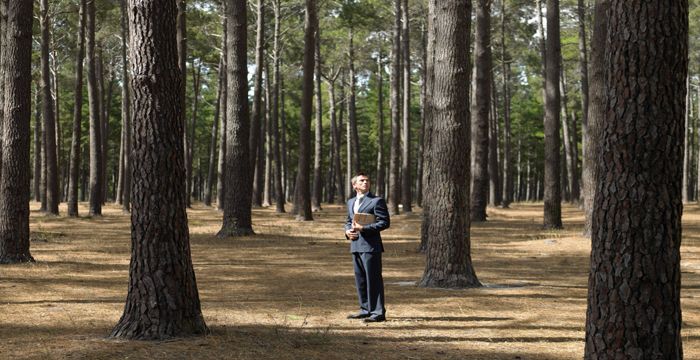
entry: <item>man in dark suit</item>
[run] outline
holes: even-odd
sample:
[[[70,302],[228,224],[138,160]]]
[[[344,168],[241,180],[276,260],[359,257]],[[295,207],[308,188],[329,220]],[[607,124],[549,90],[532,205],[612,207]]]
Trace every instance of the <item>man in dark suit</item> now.
[[[384,251],[380,232],[390,226],[390,218],[385,200],[369,192],[370,186],[370,181],[367,175],[359,172],[352,180],[352,185],[357,194],[354,198],[349,199],[347,203],[347,219],[345,225],[345,233],[347,238],[351,240],[351,252],[353,256],[356,286],[359,298],[360,312],[347,317],[351,319],[362,319],[366,322],[380,322],[385,321],[384,290],[382,272],[381,254]],[[363,225],[353,221],[355,213],[365,213],[374,215],[374,222]]]

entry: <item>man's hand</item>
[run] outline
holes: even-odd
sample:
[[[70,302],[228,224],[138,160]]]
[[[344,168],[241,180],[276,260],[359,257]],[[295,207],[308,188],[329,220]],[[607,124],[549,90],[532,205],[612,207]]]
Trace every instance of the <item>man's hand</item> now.
[[[356,240],[359,236],[359,233],[352,229],[348,230],[347,229],[345,233],[348,238],[352,240]]]
[[[359,233],[360,232],[363,230],[363,225],[358,224],[358,223],[353,221],[352,226],[352,230]]]

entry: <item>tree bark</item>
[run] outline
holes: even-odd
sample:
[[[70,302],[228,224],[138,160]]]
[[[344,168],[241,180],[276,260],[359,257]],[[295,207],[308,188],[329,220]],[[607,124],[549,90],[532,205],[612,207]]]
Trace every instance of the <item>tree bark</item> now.
[[[192,119],[190,129],[190,135],[188,136],[189,144],[187,151],[187,183],[189,187],[186,189],[187,193],[186,197],[187,201],[187,206],[190,207],[192,202],[191,200],[194,192],[193,179],[193,158],[195,150],[195,137],[196,133],[195,131],[198,118],[199,102],[199,98],[201,86],[201,63],[196,67],[193,62],[192,70],[193,88]]]
[[[597,176],[598,149],[600,142],[602,125],[605,114],[604,91],[605,42],[607,37],[608,21],[607,13],[610,7],[610,0],[596,0],[595,4],[594,25],[591,42],[591,52],[590,101],[587,118],[588,123],[586,132],[587,140],[584,149],[583,187],[584,191],[584,208],[585,218],[583,234],[587,236],[591,236],[593,205],[595,201],[595,191]]]
[[[219,150],[217,166],[218,179],[217,184],[217,206],[218,210],[223,211],[225,198],[225,185],[226,161],[227,137],[228,91],[228,34],[227,17],[224,15],[222,23],[223,27],[222,48],[222,67],[220,70],[222,73],[222,92],[220,100],[220,117],[214,121],[220,121],[219,132]],[[227,6],[226,1],[222,1],[222,13],[227,14]]]
[[[227,112],[225,176],[226,184],[224,188],[225,195],[223,221],[222,227],[217,236],[222,238],[236,236],[253,235],[251,214],[252,196],[252,183],[250,179],[251,167],[249,142],[250,130],[250,123],[248,102],[247,59],[247,27],[246,2],[242,0],[236,0],[227,4],[225,12],[227,19],[227,74],[228,82],[227,101],[228,105]],[[227,191],[234,188],[236,191]]]
[[[295,200],[298,209],[297,220],[309,221],[313,220],[310,195],[309,182],[310,152],[310,127],[312,112],[314,60],[314,53],[316,28],[318,24],[315,0],[305,0],[306,7],[304,43],[303,82],[302,93],[299,144],[299,152],[295,192],[296,193]]]
[[[263,207],[268,207],[271,205],[272,157],[271,141],[270,122],[271,103],[270,89],[271,77],[269,71],[269,65],[267,61],[265,63],[264,75],[265,79],[264,94],[265,98],[264,107],[264,115],[265,131],[260,140],[264,156],[264,175],[263,198]]]
[[[686,95],[686,99],[684,113],[684,140],[683,164],[682,185],[681,189],[682,195],[682,201],[684,204],[688,202],[690,198],[689,192],[690,192],[689,182],[690,172],[691,144],[690,139],[690,126],[691,128],[690,116],[691,104],[690,106],[691,92],[687,90]],[[690,74],[686,78],[686,88],[690,89]]]
[[[3,32],[14,36],[4,36],[1,63],[4,67],[4,102],[2,134],[3,142],[0,185],[0,245],[0,264],[31,262],[35,261],[30,253],[29,229],[30,169],[29,151],[30,147],[31,89],[32,22],[33,18],[33,0],[7,2],[7,18]]]
[[[5,73],[5,68],[3,63],[1,63],[6,42],[4,35],[0,35],[0,170],[2,169],[3,138],[3,135],[4,111]],[[8,8],[7,0],[0,0],[0,34],[5,34],[7,23],[7,6]],[[0,171],[0,181],[1,181],[1,173]]]
[[[490,18],[490,0],[477,0],[476,14],[475,53],[475,77],[474,82],[476,86],[474,99],[471,130],[473,138],[474,152],[474,164],[472,164],[472,172],[471,201],[470,214],[472,222],[482,222],[487,220],[486,208],[488,200],[489,178],[488,169],[489,153],[489,121],[491,90],[491,81],[490,77],[491,71]]]
[[[217,95],[214,114],[214,119],[212,123],[212,130],[210,140],[210,144],[208,160],[208,168],[206,188],[203,201],[205,206],[211,206],[212,200],[213,183],[215,182],[216,166],[217,135],[219,131],[219,122],[222,98],[223,89],[225,85],[224,80],[224,62],[223,58],[226,54],[221,54],[218,69],[218,82]]]
[[[580,83],[581,89],[582,119],[582,151],[585,157],[586,149],[589,145],[588,135],[589,95],[588,64],[587,36],[586,33],[586,14],[587,10],[583,0],[578,0],[577,9],[579,28],[579,66],[581,73],[581,79]],[[581,189],[584,193],[583,195],[579,194],[583,201],[585,206],[586,198],[585,191],[586,181],[582,177],[586,175],[586,171],[584,167],[580,184]],[[577,151],[576,162],[578,165],[578,149]]]
[[[505,0],[501,0],[501,65],[503,93],[503,116],[504,120],[503,133],[503,158],[504,190],[502,207],[507,209],[514,200],[514,180],[512,147],[511,143],[512,139],[510,99],[510,65],[506,49],[506,15]]]
[[[418,141],[418,154],[416,157],[417,164],[416,179],[416,205],[423,208],[423,180],[424,164],[422,155],[424,151],[424,138],[426,119],[426,100],[427,56],[427,26],[423,23],[421,33],[421,78],[420,101],[420,131]]]
[[[440,1],[440,6],[433,5],[435,17],[429,31],[434,32],[435,41],[434,82],[432,90],[433,100],[432,129],[426,150],[431,161],[429,170],[431,174],[426,182],[425,195],[431,198],[429,210],[432,214],[429,222],[424,221],[422,226],[427,227],[428,241],[425,270],[419,285],[425,287],[438,287],[455,288],[480,286],[471,262],[469,230],[469,195],[468,188],[470,173],[469,158],[469,107],[467,101],[469,76],[466,64],[469,60],[469,37],[464,35],[469,26],[471,5],[469,0]]]
[[[82,127],[82,111],[83,89],[83,63],[85,55],[85,35],[86,13],[86,0],[81,0],[79,14],[78,48],[76,58],[76,80],[74,90],[74,101],[72,135],[70,165],[69,189],[68,198],[68,207],[67,212],[69,217],[76,217],[79,215],[78,206],[78,185],[79,177],[81,145]]]
[[[262,112],[261,108],[262,90],[262,84],[264,41],[264,0],[257,0],[257,11],[255,57],[255,68],[254,83],[253,104],[251,120],[251,131],[249,136],[250,154],[250,162],[254,172],[253,181],[253,204],[260,207],[262,203],[262,171],[258,157],[261,154],[259,142],[261,142],[261,124]]]
[[[596,193],[593,214],[593,231],[584,359],[628,358],[633,359],[682,359],[680,283],[681,274],[680,261],[682,198],[683,118],[688,62],[688,2],[648,1],[641,7],[629,7],[625,1],[612,0],[608,15],[609,22],[605,50],[605,69],[604,94],[605,114],[597,164]]]
[[[124,140],[123,179],[122,210],[126,212],[130,211],[131,207],[131,187],[132,165],[132,130],[133,126],[131,116],[131,91],[129,85],[131,81],[128,70],[129,60],[127,57],[127,42],[130,37],[128,26],[128,18],[126,6],[127,0],[122,0],[121,4],[122,18],[121,22],[122,32],[122,57],[124,65],[122,71],[122,102],[121,111],[122,125],[124,129]]]
[[[502,174],[499,168],[499,140],[498,136],[499,132],[498,121],[499,115],[497,111],[497,104],[495,79],[492,73],[489,76],[491,85],[490,88],[490,97],[489,134],[488,177],[489,179],[489,204],[493,206],[500,206],[502,202]]]
[[[401,53],[400,45],[401,39],[401,0],[395,0],[394,3],[395,18],[392,53],[391,88],[391,137],[390,160],[389,183],[388,206],[390,214],[395,215],[399,215],[399,204],[401,200],[400,177],[400,135],[399,137],[401,109],[400,98],[400,89]]]
[[[427,196],[430,190],[427,185],[431,180],[433,176],[431,161],[433,160],[428,151],[431,146],[432,131],[434,122],[433,115],[434,106],[433,101],[433,94],[435,75],[434,67],[436,58],[435,55],[435,11],[436,1],[432,0],[428,2],[428,12],[426,42],[425,79],[425,86],[423,137],[423,148],[422,157],[423,161],[422,181],[423,187],[422,204],[423,214],[421,219],[423,224],[428,224],[432,222],[431,218],[430,205],[431,199]],[[421,226],[421,242],[417,251],[423,252],[427,252],[428,242],[431,236],[429,232],[428,226]],[[469,154],[464,155],[469,159]],[[468,182],[465,182],[465,186],[468,186]],[[471,1],[468,5],[471,8]],[[469,29],[466,33],[470,33]],[[470,27],[468,22],[467,27]]]
[[[280,108],[279,104],[281,80],[280,66],[281,58],[281,51],[279,42],[280,38],[281,10],[281,5],[280,0],[273,0],[274,16],[274,42],[273,46],[274,68],[274,82],[272,112],[271,125],[271,129],[273,137],[273,157],[275,164],[274,178],[276,210],[277,213],[285,213],[285,196],[283,187],[284,181],[282,174],[283,169],[282,164],[282,157],[280,153],[280,141],[279,124]]]
[[[97,80],[95,54],[95,0],[87,0],[87,12],[86,27],[87,37],[86,41],[87,57],[88,91],[90,114],[90,156],[89,179],[90,196],[89,213],[90,216],[102,216],[102,200],[101,196],[102,184],[102,179],[101,175],[103,166],[101,152],[101,126],[100,121],[99,92],[97,84]]]
[[[412,186],[411,163],[411,141],[410,122],[411,74],[409,32],[409,15],[408,0],[402,0],[402,31],[401,38],[402,44],[401,48],[403,63],[403,101],[402,108],[403,112],[402,135],[402,161],[401,178],[402,182],[401,187],[402,192],[401,201],[405,213],[412,213]]]
[[[565,75],[562,67],[560,67],[560,79],[559,84],[561,104],[561,125],[563,140],[563,145],[564,155],[562,161],[564,165],[561,172],[566,175],[566,181],[562,181],[561,184],[566,188],[564,198],[573,203],[575,200],[573,196],[574,190],[574,182],[578,183],[574,178],[573,149],[571,148],[574,146],[571,140],[570,127],[568,112]]]
[[[544,208],[544,227],[550,229],[562,229],[561,212],[561,188],[559,171],[560,167],[560,142],[559,133],[561,100],[559,90],[560,65],[561,54],[559,8],[559,0],[547,0],[546,74],[545,123],[545,141]]]
[[[176,34],[178,62],[178,66],[182,79],[179,90],[181,94],[182,103],[178,105],[182,107],[182,113],[186,115],[187,83],[187,32],[186,21],[187,7],[186,0],[176,0],[177,4]],[[185,120],[182,125],[183,129],[182,136],[185,173],[186,184],[185,189],[190,189],[189,176],[189,170],[190,168],[188,152],[189,144],[187,137],[187,123]],[[182,195],[186,200],[186,204],[189,205],[189,192],[185,191]]]
[[[349,47],[348,53],[349,67],[349,97],[347,101],[349,135],[348,140],[348,144],[350,144],[350,140],[352,145],[348,145],[348,149],[351,150],[351,162],[347,163],[349,168],[351,166],[349,173],[353,176],[359,171],[362,171],[360,160],[360,151],[356,109],[356,76],[354,60],[355,60],[354,49],[354,29],[351,24],[348,35]]]
[[[178,337],[205,335],[209,332],[202,315],[190,250],[185,199],[182,194],[185,190],[184,152],[182,139],[185,119],[179,87],[183,77],[178,70],[176,36],[176,1],[129,0],[130,43],[134,116],[133,152],[134,198],[131,220],[132,250],[127,297],[123,315],[109,336],[116,338],[147,340],[160,340]]]
[[[42,156],[43,158],[42,149],[42,127],[40,100],[40,93],[38,86],[34,96],[35,115],[34,136],[34,167],[33,178],[34,200],[38,202],[42,201],[42,190],[41,181],[43,176],[42,173]],[[7,0],[0,0],[1,1],[9,1]]]
[[[383,73],[382,50],[379,46],[377,58],[377,76],[378,116],[378,142],[376,178],[375,185],[375,191],[378,196],[385,197],[386,177],[384,153],[384,109],[383,86]]]
[[[330,122],[330,130],[332,138],[332,165],[334,169],[334,179],[338,195],[338,203],[342,204],[345,198],[345,193],[343,183],[343,176],[340,158],[341,139],[340,132],[340,127],[337,123],[335,105],[336,107],[335,83],[340,73],[338,69],[334,74],[327,78],[327,82]]]
[[[322,120],[323,112],[321,86],[321,70],[320,33],[318,26],[316,28],[316,35],[314,47],[315,57],[315,96],[316,104],[315,123],[314,164],[314,172],[312,194],[312,211],[321,211],[322,186],[322,174],[321,170],[322,158],[322,146],[323,140],[322,135]]]

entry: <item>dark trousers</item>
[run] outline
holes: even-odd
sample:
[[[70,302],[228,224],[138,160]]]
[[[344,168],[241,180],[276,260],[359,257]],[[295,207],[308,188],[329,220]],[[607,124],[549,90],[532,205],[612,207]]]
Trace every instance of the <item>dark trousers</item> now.
[[[352,252],[353,258],[356,285],[361,311],[361,313],[368,313],[374,315],[378,315],[385,316],[384,297],[384,290],[382,274],[381,252]]]

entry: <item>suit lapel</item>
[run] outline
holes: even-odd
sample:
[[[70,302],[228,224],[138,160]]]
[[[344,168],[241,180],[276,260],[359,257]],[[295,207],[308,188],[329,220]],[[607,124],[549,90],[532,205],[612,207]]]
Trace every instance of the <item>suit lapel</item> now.
[[[365,195],[365,198],[360,206],[358,210],[359,213],[365,212],[367,208],[368,208],[371,201],[374,197],[374,195],[370,193],[369,193]],[[353,205],[354,207],[354,202]]]

